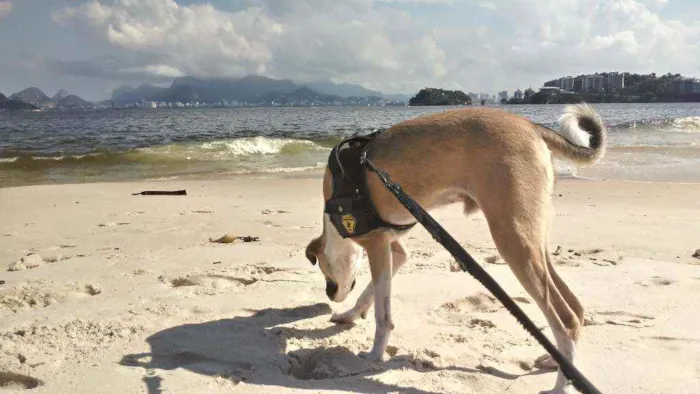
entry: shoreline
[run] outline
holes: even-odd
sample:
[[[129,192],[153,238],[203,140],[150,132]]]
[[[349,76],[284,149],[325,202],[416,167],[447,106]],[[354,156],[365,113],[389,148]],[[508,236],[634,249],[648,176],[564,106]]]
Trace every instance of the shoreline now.
[[[73,180],[46,182],[0,184],[0,189],[23,188],[37,186],[51,186],[119,184],[131,183],[138,184],[149,183],[158,184],[172,182],[196,182],[223,181],[239,179],[264,179],[271,178],[278,179],[301,178],[322,178],[325,168],[319,167],[311,169],[304,169],[299,171],[257,172],[238,174],[223,173],[217,174],[216,173],[200,176],[169,176],[152,179],[134,179],[88,180]],[[654,179],[636,179],[632,177],[625,177],[618,174],[613,174],[605,177],[601,169],[591,168],[577,168],[575,174],[556,174],[557,181],[566,180],[573,180],[599,182],[612,182],[658,184],[671,184],[700,185],[700,179],[690,181],[679,179],[658,178]],[[695,167],[687,168],[686,172],[693,172]],[[700,175],[700,164],[698,170]]]

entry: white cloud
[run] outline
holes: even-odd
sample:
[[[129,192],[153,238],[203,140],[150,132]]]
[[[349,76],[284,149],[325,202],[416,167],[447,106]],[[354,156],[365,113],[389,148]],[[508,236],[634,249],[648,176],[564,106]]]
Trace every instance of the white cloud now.
[[[668,4],[669,2],[669,0],[641,0],[641,2],[648,5],[652,7],[662,7]]]
[[[648,6],[649,1],[619,0],[490,0],[496,14],[508,24],[504,29],[513,29],[511,34],[498,34],[497,30],[484,37],[493,51],[485,51],[482,46],[463,40],[469,49],[461,48],[461,55],[473,63],[460,71],[452,67],[449,74],[456,80],[467,81],[487,78],[493,81],[491,89],[536,87],[545,81],[559,76],[615,70],[637,72],[677,72],[687,75],[700,76],[700,24],[688,25],[678,21],[665,20],[659,13]],[[449,57],[458,55],[459,41],[444,40],[439,42]]]
[[[150,65],[143,67],[124,68],[125,73],[143,74],[155,77],[172,78],[182,77],[186,75],[179,69],[168,65],[159,65]]]
[[[368,87],[386,91],[414,91],[425,86],[491,91],[539,86],[545,80],[569,74],[617,70],[637,72],[678,72],[690,75],[700,75],[700,25],[664,19],[661,15],[667,0],[349,0],[248,1],[249,7],[233,12],[227,12],[209,5],[180,5],[172,0],[92,0],[79,6],[66,8],[52,15],[56,23],[84,28],[119,50],[143,58],[120,71],[160,77],[190,75],[202,77],[240,76],[253,73],[298,80],[329,79],[339,82],[361,83]],[[449,12],[469,13],[477,9],[492,16],[488,22],[466,22],[461,27],[445,26],[438,17],[429,18],[406,13],[401,6],[407,3],[450,4]]]
[[[184,74],[202,77],[240,76],[252,73],[303,80],[332,79],[341,82],[365,82],[369,85],[381,87],[392,86],[396,89],[411,89],[417,84],[445,74],[444,53],[429,36],[429,30],[419,25],[403,12],[392,8],[374,6],[371,1],[359,0],[332,2],[321,0],[296,0],[292,2],[262,2],[238,12],[226,12],[209,5],[180,5],[172,0],[118,0],[113,3],[94,1],[59,11],[53,15],[53,20],[62,25],[75,24],[89,26],[111,45],[130,51],[168,58],[163,65]]]
[[[4,18],[8,15],[9,15],[12,10],[13,6],[11,1],[0,1],[0,21]]]

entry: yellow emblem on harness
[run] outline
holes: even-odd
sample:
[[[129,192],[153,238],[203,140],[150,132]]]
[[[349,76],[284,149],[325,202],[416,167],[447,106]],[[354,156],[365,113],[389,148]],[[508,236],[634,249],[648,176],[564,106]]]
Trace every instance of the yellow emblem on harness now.
[[[344,214],[342,217],[342,223],[346,230],[349,234],[353,234],[355,232],[356,222],[355,218],[350,214]]]

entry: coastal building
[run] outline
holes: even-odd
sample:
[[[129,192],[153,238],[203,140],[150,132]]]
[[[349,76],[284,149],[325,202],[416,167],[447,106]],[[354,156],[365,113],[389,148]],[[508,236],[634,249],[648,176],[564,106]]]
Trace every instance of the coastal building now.
[[[589,92],[598,92],[603,91],[604,80],[603,76],[598,74],[592,75],[587,75],[583,77],[582,91]]]
[[[523,92],[519,89],[518,89],[514,92],[514,96],[513,96],[515,100],[522,100],[523,98]]]
[[[500,100],[503,100],[507,101],[508,99],[508,92],[509,91],[506,90],[498,92],[497,98],[500,102]]]
[[[574,89],[574,78],[570,76],[566,76],[568,77],[563,77],[558,80],[559,84],[558,83],[558,87],[564,90],[571,91],[575,90]]]
[[[625,87],[625,77],[624,73],[612,72],[607,74],[607,86],[606,90],[609,91],[614,92],[621,89]]]

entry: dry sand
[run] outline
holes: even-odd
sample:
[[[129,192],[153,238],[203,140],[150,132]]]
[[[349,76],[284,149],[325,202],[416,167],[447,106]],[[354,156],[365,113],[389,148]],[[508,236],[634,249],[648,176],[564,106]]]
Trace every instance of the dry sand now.
[[[393,282],[393,310],[396,325],[387,362],[373,364],[354,355],[371,347],[374,323],[371,317],[350,327],[329,323],[331,312],[351,306],[370,276],[366,268],[353,295],[342,306],[326,300],[322,275],[302,255],[307,242],[321,232],[321,176],[316,172],[287,177],[248,177],[211,181],[180,181],[40,186],[0,189],[0,391],[33,388],[40,393],[161,393],[272,392],[533,393],[552,387],[556,372],[534,369],[532,361],[544,351],[486,291],[466,273],[451,271],[451,257],[419,227],[406,238],[411,258]],[[700,393],[700,259],[690,257],[700,246],[700,185],[572,180],[559,180],[554,198],[556,213],[550,249],[557,250],[557,269],[586,305],[588,318],[575,365],[605,393]],[[457,205],[434,214],[491,273],[539,326],[545,326],[544,318],[497,255],[481,213],[464,220]],[[214,244],[208,241],[226,234],[259,236],[261,242]],[[135,191],[188,189],[188,196],[131,196]]]

